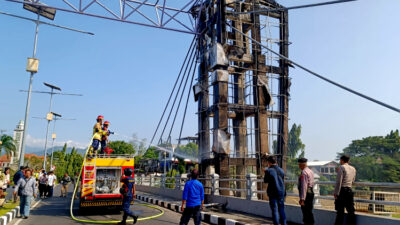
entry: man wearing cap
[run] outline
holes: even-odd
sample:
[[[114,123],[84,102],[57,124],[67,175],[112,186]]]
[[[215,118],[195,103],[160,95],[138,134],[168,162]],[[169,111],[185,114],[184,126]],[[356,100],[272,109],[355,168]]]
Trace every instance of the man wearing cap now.
[[[356,174],[356,169],[349,165],[350,157],[346,155],[342,155],[340,158],[340,163],[341,165],[338,170],[337,174],[337,178],[334,192],[335,202],[335,209],[337,210],[337,214],[336,218],[335,225],[342,225],[344,220],[344,209],[345,207],[348,213],[347,220],[347,225],[355,225],[356,223],[354,203],[354,196],[352,190],[352,184],[354,183]]]
[[[298,165],[301,170],[302,170],[301,174],[298,179],[299,202],[302,211],[303,217],[303,221],[304,225],[314,225],[314,219],[312,211],[313,209],[314,194],[313,190],[314,182],[314,175],[311,169],[308,168],[307,163],[307,159],[305,158],[301,158],[299,159],[298,160]]]

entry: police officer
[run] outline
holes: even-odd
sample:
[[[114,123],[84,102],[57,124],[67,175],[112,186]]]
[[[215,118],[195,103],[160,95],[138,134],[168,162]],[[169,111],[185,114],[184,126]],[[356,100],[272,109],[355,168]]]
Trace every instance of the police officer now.
[[[346,155],[340,156],[340,163],[341,165],[338,170],[337,174],[337,178],[334,192],[335,202],[335,209],[337,210],[337,214],[336,218],[335,225],[342,225],[344,220],[344,209],[345,207],[348,213],[347,220],[347,225],[355,225],[356,223],[354,203],[354,198],[352,190],[352,184],[354,183],[356,174],[356,169],[349,165],[350,157]]]
[[[314,194],[313,190],[314,182],[314,175],[312,171],[312,170],[307,167],[307,159],[305,158],[301,158],[299,159],[298,160],[298,165],[301,170],[302,170],[301,174],[298,179],[299,202],[302,211],[303,217],[303,221],[304,225],[314,225],[314,219],[312,211],[313,209]]]
[[[131,177],[133,173],[133,169],[131,168],[125,168],[124,171],[124,177],[122,177],[121,182],[122,184],[121,193],[123,197],[123,212],[124,212],[122,220],[119,224],[120,225],[126,225],[126,221],[128,216],[131,216],[133,219],[133,224],[136,224],[138,216],[134,214],[134,212],[130,210],[130,206],[133,199],[133,195],[135,191],[135,183],[134,178]]]

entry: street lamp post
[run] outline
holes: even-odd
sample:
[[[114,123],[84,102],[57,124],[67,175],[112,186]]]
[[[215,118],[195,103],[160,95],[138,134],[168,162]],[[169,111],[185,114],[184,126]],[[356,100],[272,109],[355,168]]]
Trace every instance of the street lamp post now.
[[[56,113],[53,113],[54,117],[53,131],[52,136],[52,145],[51,156],[50,169],[54,168],[53,167],[53,158],[54,148],[54,144],[56,137],[55,129],[56,127],[56,121],[60,119],[57,119],[57,117],[61,117],[61,115]]]
[[[63,116],[59,114],[54,112],[52,112],[48,114],[50,115],[48,116],[52,116],[54,121],[53,127],[52,138],[52,145],[51,150],[52,148],[51,155],[50,168],[53,168],[53,161],[54,145],[56,137],[55,128],[56,130],[56,121],[61,120],[75,120],[77,119],[65,118],[60,118]],[[32,118],[39,119],[49,120],[49,118],[38,117],[34,117]],[[61,93],[56,93],[59,94]],[[76,95],[78,94],[73,94]]]
[[[23,166],[24,164],[24,154],[25,150],[26,134],[28,126],[29,115],[30,105],[32,86],[34,73],[35,74],[37,72],[37,68],[36,67],[36,72],[34,68],[27,68],[27,70],[30,69],[30,78],[28,92],[26,107],[25,113],[24,124],[23,135],[22,133],[21,152],[19,162],[19,167]],[[36,55],[37,47],[37,40],[38,36],[39,22],[40,16],[41,15],[37,14],[37,18],[36,25],[34,41],[33,54],[32,58],[35,59]]]
[[[52,98],[55,93],[54,90],[62,91],[60,90],[62,89],[56,86],[52,85],[51,85],[47,83],[44,83],[44,85],[50,88],[51,88],[50,97],[49,112],[47,116],[47,123],[46,136],[45,141],[44,154],[43,169],[46,169],[47,151],[48,134],[49,130],[50,123],[53,118],[53,114],[54,115],[51,111],[52,105]]]

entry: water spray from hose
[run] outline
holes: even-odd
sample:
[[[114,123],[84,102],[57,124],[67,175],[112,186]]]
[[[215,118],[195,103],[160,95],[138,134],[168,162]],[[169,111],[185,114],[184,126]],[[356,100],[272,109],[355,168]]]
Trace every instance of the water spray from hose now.
[[[189,159],[193,161],[198,163],[199,160],[198,159],[196,156],[192,156],[179,153],[167,148],[160,146],[155,145],[140,139],[133,137],[128,137],[128,136],[116,133],[113,134],[122,137],[126,139],[131,139],[138,142],[145,144],[148,146],[150,146],[154,147],[158,150],[170,153],[171,154],[174,156],[185,159]],[[143,154],[148,150],[149,149],[147,149]]]

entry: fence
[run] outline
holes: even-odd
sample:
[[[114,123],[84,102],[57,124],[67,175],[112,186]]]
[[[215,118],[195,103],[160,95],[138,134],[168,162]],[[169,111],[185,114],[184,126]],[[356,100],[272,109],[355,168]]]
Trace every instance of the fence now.
[[[355,206],[357,211],[373,213],[374,214],[396,214],[400,213],[400,184],[396,183],[383,183],[361,182],[354,183]],[[258,179],[255,174],[248,174],[244,178],[220,178],[218,174],[214,174],[204,178],[198,178],[204,183],[205,192],[212,195],[219,195],[220,191],[228,192],[230,196],[240,197],[249,200],[255,200],[262,199],[265,191],[256,189],[263,184],[263,179]],[[188,180],[186,176],[177,175],[174,177],[167,177],[164,175],[142,175],[136,177],[136,184],[154,187],[174,189],[183,190],[185,181]],[[314,187],[315,199],[314,206],[317,208],[334,208],[334,197],[331,195],[320,195],[320,186],[334,186],[336,182],[328,181],[320,181],[316,179]],[[294,204],[297,200],[298,194],[294,192],[287,192],[287,202],[291,197]],[[298,181],[290,180],[285,180],[286,185],[295,185]],[[219,186],[219,182],[229,182],[229,188]],[[387,190],[394,190],[392,191],[382,191],[378,189]]]

